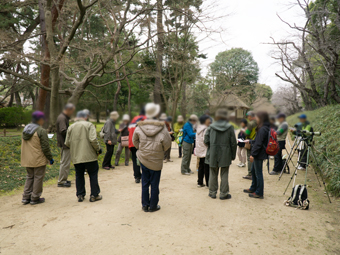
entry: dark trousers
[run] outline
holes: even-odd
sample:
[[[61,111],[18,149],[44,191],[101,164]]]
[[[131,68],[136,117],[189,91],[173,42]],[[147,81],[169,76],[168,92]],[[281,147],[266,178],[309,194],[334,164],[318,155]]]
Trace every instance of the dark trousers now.
[[[179,146],[179,157],[182,157],[182,146]]]
[[[210,169],[208,164],[205,164],[205,158],[200,158],[199,160],[198,177],[198,182],[197,180],[198,185],[202,185],[203,183],[204,176],[205,176],[206,186],[209,186],[209,173]]]
[[[133,165],[134,177],[136,179],[141,179],[142,175],[141,176],[140,166],[137,165],[137,157],[136,152],[137,154],[137,149],[134,147],[132,147],[130,148]]]
[[[307,156],[307,152],[308,148],[306,144],[305,147],[303,150],[299,150],[299,162],[302,162],[298,164],[300,165],[300,166],[304,168],[306,168]]]
[[[149,206],[150,209],[156,209],[159,201],[159,186],[161,174],[161,170],[157,171],[151,170],[141,164],[142,170],[142,206]],[[149,190],[149,189],[151,185],[151,196]]]
[[[252,183],[250,189],[250,190],[254,192],[258,195],[263,197],[264,189],[263,170],[263,160],[258,159],[254,159],[251,170],[252,176]]]
[[[166,151],[164,153],[164,160],[170,160],[171,151],[171,147]]]
[[[43,182],[46,170],[46,164],[45,166],[37,167],[31,168],[33,167],[26,167],[27,175],[25,184],[24,188],[23,199],[30,200],[39,200],[43,190]]]
[[[282,152],[285,148],[285,143],[287,142],[283,141],[279,141],[279,146],[280,148],[278,152],[274,157],[275,163],[274,162],[274,167],[273,171],[277,172],[281,172],[284,165],[283,163],[282,156]]]
[[[89,162],[77,164],[74,164],[76,172],[76,194],[77,196],[81,195],[84,196],[86,195],[85,184],[85,177],[84,175],[86,169],[89,175],[91,191],[91,196],[95,196],[96,198],[100,192],[100,190],[98,182],[98,170],[99,168],[98,161],[92,161],[94,162]]]
[[[103,168],[106,167],[110,167],[112,166],[111,161],[114,151],[114,145],[112,145],[106,144],[106,153],[104,157],[102,166]]]

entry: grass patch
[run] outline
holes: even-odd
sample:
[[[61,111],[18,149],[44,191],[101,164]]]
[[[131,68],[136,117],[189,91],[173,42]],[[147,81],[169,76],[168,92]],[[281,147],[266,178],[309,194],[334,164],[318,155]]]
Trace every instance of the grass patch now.
[[[327,179],[327,188],[332,194],[336,196],[340,196],[340,156],[339,152],[340,144],[340,105],[335,105],[333,106],[327,106],[313,111],[309,111],[303,112],[307,115],[312,127],[314,128],[314,131],[321,132],[322,134],[319,138],[319,136],[314,137],[315,154],[316,158],[320,165],[320,167]],[[288,122],[290,126],[294,126],[298,121],[298,117],[301,113],[296,114],[288,117]],[[314,161],[312,165],[315,163]]]

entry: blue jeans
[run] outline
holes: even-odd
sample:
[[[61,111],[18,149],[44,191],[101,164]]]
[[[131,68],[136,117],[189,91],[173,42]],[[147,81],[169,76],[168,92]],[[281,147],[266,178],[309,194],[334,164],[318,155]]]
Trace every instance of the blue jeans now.
[[[161,174],[161,171],[157,171],[151,170],[146,167],[140,163],[142,170],[142,206],[149,206],[150,209],[156,209],[159,201],[159,186]],[[151,184],[151,195],[150,197],[149,190]]]
[[[250,189],[250,190],[254,192],[258,195],[263,197],[264,189],[263,170],[263,160],[258,159],[254,159],[251,169],[252,177],[252,183]]]

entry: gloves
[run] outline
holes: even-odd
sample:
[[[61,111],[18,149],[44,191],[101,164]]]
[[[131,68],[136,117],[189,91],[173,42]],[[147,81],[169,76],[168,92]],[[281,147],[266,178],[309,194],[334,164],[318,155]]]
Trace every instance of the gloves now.
[[[54,163],[54,159],[51,159],[50,161],[50,165],[53,165]]]
[[[102,150],[101,148],[98,152],[98,155],[102,154]]]

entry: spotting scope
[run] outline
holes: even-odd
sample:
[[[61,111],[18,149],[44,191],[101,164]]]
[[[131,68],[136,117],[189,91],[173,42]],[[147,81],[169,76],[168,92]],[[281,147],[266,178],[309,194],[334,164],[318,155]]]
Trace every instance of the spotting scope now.
[[[315,136],[321,136],[321,132],[316,132],[312,131],[302,130],[301,133],[305,135],[312,136],[310,135]]]

